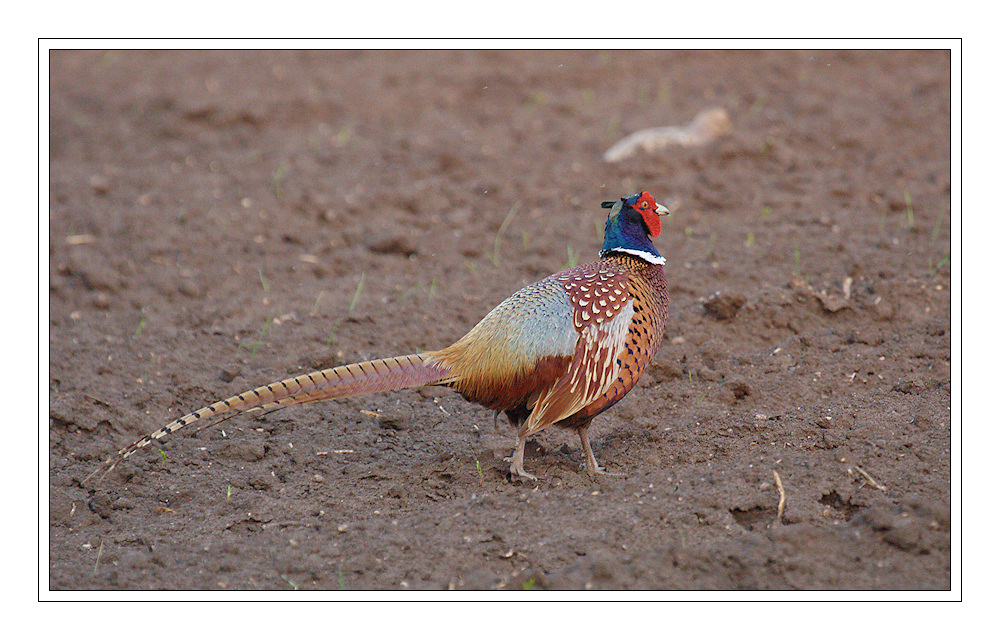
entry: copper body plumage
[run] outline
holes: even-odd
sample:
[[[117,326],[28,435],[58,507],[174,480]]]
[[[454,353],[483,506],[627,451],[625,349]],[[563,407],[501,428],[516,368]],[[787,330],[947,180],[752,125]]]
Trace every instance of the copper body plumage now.
[[[662,259],[650,240],[661,232],[658,216],[669,213],[647,191],[601,205],[610,210],[599,261],[558,272],[513,294],[499,305],[457,342],[438,351],[387,358],[312,372],[252,389],[185,415],[117,452],[85,480],[104,476],[121,462],[143,447],[199,420],[234,415],[238,412],[264,410],[382,391],[432,385],[450,386],[467,399],[492,410],[504,412],[517,430],[517,444],[509,460],[512,477],[536,478],[524,469],[524,450],[526,439],[551,425],[575,429],[579,433],[588,473],[604,473],[593,453],[587,432],[593,418],[622,399],[635,385],[660,346],[668,311],[668,294]]]

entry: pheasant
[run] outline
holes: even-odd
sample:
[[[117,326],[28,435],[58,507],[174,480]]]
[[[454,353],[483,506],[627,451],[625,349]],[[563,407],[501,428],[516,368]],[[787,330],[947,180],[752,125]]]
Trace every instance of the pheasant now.
[[[668,310],[668,291],[663,266],[666,262],[651,242],[662,231],[659,216],[670,213],[646,191],[600,205],[609,210],[603,244],[596,262],[567,269],[525,287],[503,301],[457,342],[441,350],[375,360],[320,370],[262,386],[216,402],[177,419],[119,451],[85,479],[84,484],[99,473],[102,480],[118,464],[152,442],[205,418],[385,391],[432,385],[451,387],[468,400],[497,412],[504,412],[517,431],[516,446],[509,461],[511,476],[537,479],[523,468],[526,439],[552,425],[575,429],[580,437],[588,473],[603,474],[592,450],[587,431],[593,418],[621,400],[635,385],[660,345]]]

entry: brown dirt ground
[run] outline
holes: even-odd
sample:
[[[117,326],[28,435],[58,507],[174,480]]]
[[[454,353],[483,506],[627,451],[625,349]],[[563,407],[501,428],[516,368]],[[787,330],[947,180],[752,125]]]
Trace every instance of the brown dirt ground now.
[[[950,59],[948,52],[865,51],[679,52],[87,52],[51,53],[50,149],[49,586],[53,590],[144,589],[732,589],[951,589]],[[597,458],[625,478],[587,476],[575,434],[554,429],[541,435],[528,466],[539,482],[511,482],[503,462],[514,442],[505,421],[445,390],[406,391],[289,409],[260,418],[241,417],[195,435],[183,432],[129,460],[92,491],[80,481],[114,450],[177,416],[221,397],[315,368],[445,346],[517,288],[597,252],[604,215],[599,202],[646,189],[674,210],[657,244],[666,258],[672,305],[665,342],[638,388],[593,424]],[[730,112],[733,135],[699,148],[678,148],[609,165],[600,156],[614,141],[639,128],[683,123],[714,105]],[[781,518],[776,472],[786,497]]]

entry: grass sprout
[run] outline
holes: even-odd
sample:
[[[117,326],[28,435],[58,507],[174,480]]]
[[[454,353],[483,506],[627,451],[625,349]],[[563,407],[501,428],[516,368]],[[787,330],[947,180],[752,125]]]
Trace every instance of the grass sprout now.
[[[947,211],[944,207],[942,210],[937,219],[934,226],[931,237],[931,243],[933,244],[937,239],[939,235],[942,225],[945,216]]]
[[[251,352],[250,356],[252,360],[257,354],[259,350],[265,343],[265,339],[269,331],[272,322],[272,318],[268,317],[265,321],[257,340],[250,340],[241,342],[238,346],[237,353],[238,356],[242,349],[249,347]]]
[[[365,272],[363,272],[360,279],[354,295],[350,304],[348,308],[348,315],[353,313],[357,305],[363,288],[365,277]]]
[[[310,313],[310,316],[316,316],[319,308],[320,302],[324,294],[324,291],[320,291],[318,295]]]
[[[493,247],[492,252],[487,252],[489,258],[495,267],[499,266],[500,259],[499,256],[500,246],[502,238],[517,212],[518,206],[516,202],[511,208],[507,215],[501,224],[494,238]],[[525,239],[522,236],[522,241]]]
[[[929,260],[930,271],[930,275],[934,275],[946,264],[950,261],[950,253],[945,256],[935,265],[933,263],[933,259]]]
[[[907,190],[904,190],[904,196],[906,220],[906,229],[913,229],[915,223],[913,207],[911,196]]]
[[[276,197],[282,197],[284,190],[283,185],[291,173],[291,166],[286,162],[281,162],[272,175],[271,188],[272,191]]]
[[[575,267],[579,264],[580,252],[571,245],[567,245],[567,254],[568,258],[567,262],[563,267],[563,269]]]

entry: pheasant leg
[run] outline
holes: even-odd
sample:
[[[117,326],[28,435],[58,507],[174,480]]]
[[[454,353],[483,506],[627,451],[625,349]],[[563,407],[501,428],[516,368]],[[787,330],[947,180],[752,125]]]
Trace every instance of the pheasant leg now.
[[[516,447],[511,457],[505,459],[505,461],[511,462],[510,471],[512,476],[517,475],[528,479],[537,481],[537,477],[525,471],[523,467],[524,451],[526,440],[525,436],[518,435]]]
[[[587,432],[589,427],[589,422],[588,425],[578,428],[578,432],[584,451],[586,459],[586,469],[589,473],[599,475],[624,476],[624,473],[612,472],[608,472],[602,467],[598,465],[590,444]]]

